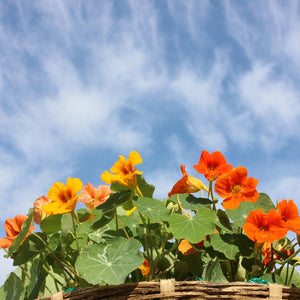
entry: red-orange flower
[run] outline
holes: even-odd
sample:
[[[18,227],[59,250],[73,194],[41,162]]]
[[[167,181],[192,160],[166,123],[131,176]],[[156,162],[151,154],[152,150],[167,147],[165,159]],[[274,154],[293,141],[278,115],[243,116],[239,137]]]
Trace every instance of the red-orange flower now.
[[[76,178],[68,178],[66,184],[55,182],[48,192],[47,196],[51,201],[50,203],[43,206],[43,210],[44,210],[46,214],[51,215],[62,214],[66,214],[74,211],[77,203],[77,199],[81,196],[76,194],[82,189],[82,183],[80,179]]]
[[[264,258],[263,260],[263,264],[266,266],[268,266],[271,262],[273,260],[283,260],[283,259],[276,251],[280,252],[288,256],[292,255],[294,252],[294,251],[283,246],[279,244],[278,245],[274,247],[273,256],[272,258],[271,242],[265,242],[263,245],[262,250],[262,254]]]
[[[40,224],[41,222],[47,215],[43,209],[43,206],[51,202],[45,195],[44,195],[35,200],[35,201],[33,205],[35,209],[34,212],[34,221],[36,224]]]
[[[110,195],[114,191],[111,191],[110,187],[106,185],[99,185],[98,188],[94,187],[92,184],[88,183],[87,184],[81,191],[83,197],[79,198],[77,202],[83,202],[86,206],[91,211],[96,207],[102,204],[108,199]]]
[[[261,243],[268,242],[272,243],[277,240],[279,240],[287,234],[288,229],[281,226],[281,217],[279,213],[274,209],[270,210],[266,215],[261,209],[258,209],[253,211],[249,214],[243,227],[244,231],[248,238],[255,242]]]
[[[147,278],[150,274],[150,262],[146,259],[145,258],[143,263],[139,268],[141,271],[143,276]]]
[[[171,191],[168,194],[169,198],[172,195],[182,193],[180,194],[192,193],[197,192],[203,189],[208,192],[209,191],[208,189],[201,180],[192,176],[190,176],[186,173],[185,166],[181,164],[181,169],[183,176],[173,187]]]
[[[110,170],[110,172],[106,171],[102,173],[101,178],[105,183],[110,184],[114,182],[119,182],[121,185],[131,187],[136,187],[137,183],[136,174],[142,174],[143,172],[136,170],[138,169],[133,167],[137,164],[138,164],[142,163],[142,159],[139,153],[135,151],[133,151],[129,154],[129,158],[126,160],[124,156],[120,155],[118,160],[113,166]]]
[[[256,189],[259,180],[255,179],[251,177],[247,178],[247,169],[243,167],[238,167],[227,173],[220,176],[217,180],[215,184],[215,190],[221,198],[225,198],[222,204],[225,209],[234,209],[238,207],[240,203],[244,201],[255,202],[258,200],[259,194]]]
[[[295,203],[291,200],[287,201],[285,199],[278,203],[277,208],[278,211],[281,216],[282,222],[282,226],[287,228],[292,231],[298,234],[300,234],[300,221],[299,212],[297,207]]]
[[[212,181],[216,180],[219,176],[232,170],[232,165],[228,164],[225,159],[221,152],[217,151],[213,152],[210,155],[208,151],[204,150],[201,155],[200,159],[197,165],[194,165],[194,167],[200,174],[204,174],[207,179],[211,181]]]
[[[16,238],[21,231],[21,227],[23,223],[27,220],[28,217],[24,215],[17,215],[12,219],[6,219],[4,225],[7,237],[4,237],[0,239],[0,249],[3,248],[9,248],[13,243]],[[30,232],[34,231],[35,227],[34,226],[30,226],[29,231],[24,240],[27,238],[30,233]]]

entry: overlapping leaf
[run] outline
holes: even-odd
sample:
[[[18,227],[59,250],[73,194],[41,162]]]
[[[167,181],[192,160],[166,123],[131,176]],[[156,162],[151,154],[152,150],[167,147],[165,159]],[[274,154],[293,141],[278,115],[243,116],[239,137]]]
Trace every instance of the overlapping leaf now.
[[[192,243],[197,243],[204,239],[208,235],[213,233],[215,229],[215,222],[217,218],[216,214],[208,208],[203,208],[197,212],[193,217],[187,217],[183,215],[179,214],[173,214],[169,223],[169,231],[173,234],[176,239],[186,239]]]
[[[170,212],[165,206],[162,202],[162,201],[151,198],[143,197],[137,197],[135,201],[134,200],[134,205],[136,205],[138,210],[142,215],[146,216],[151,220],[158,223],[161,221],[168,221],[170,218]]]
[[[144,259],[140,251],[142,245],[136,240],[128,240],[122,237],[118,237],[110,240],[108,243],[89,246],[84,249],[76,261],[76,266],[82,277],[87,281],[93,284],[98,284],[102,282],[109,284],[120,284],[124,282],[128,274],[142,265]]]

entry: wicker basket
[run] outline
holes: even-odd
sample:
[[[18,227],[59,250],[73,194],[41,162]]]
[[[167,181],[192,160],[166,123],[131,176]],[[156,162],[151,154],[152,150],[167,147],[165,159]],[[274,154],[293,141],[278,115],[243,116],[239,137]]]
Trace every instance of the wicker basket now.
[[[133,299],[141,300],[152,299],[165,299],[163,300],[176,299],[237,299],[241,300],[268,299],[276,300],[285,299],[300,299],[300,289],[296,288],[290,288],[276,284],[268,284],[246,283],[241,282],[223,283],[218,284],[216,283],[197,281],[185,281],[163,280],[160,282],[144,282],[128,284],[124,284],[116,286],[108,286],[84,288],[65,293],[61,292],[46,298],[41,298],[37,300],[61,300],[65,299],[72,300],[78,300],[85,299],[89,300],[100,299],[114,300]]]

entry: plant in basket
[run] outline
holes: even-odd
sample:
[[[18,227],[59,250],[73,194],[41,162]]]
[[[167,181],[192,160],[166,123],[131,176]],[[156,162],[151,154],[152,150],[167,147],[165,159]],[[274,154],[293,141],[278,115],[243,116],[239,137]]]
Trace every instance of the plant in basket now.
[[[298,209],[293,200],[283,200],[274,204],[267,194],[257,192],[258,179],[248,176],[247,168],[240,166],[234,167],[228,163],[221,152],[202,152],[199,162],[193,166],[199,174],[199,178],[188,175],[185,166],[181,165],[182,177],[176,182],[166,198],[161,200],[153,198],[154,186],[147,183],[141,172],[136,166],[143,162],[139,152],[132,151],[127,159],[121,155],[112,168],[101,175],[104,184],[95,187],[89,183],[84,186],[80,179],[68,177],[66,184],[57,182],[49,189],[48,193],[35,201],[27,216],[18,215],[14,218],[6,220],[4,226],[7,236],[0,239],[0,247],[6,251],[6,257],[11,258],[17,269],[10,274],[0,290],[0,299],[33,299],[71,288],[87,287],[97,285],[113,285],[173,278],[178,281],[201,280],[216,282],[225,282],[246,281],[256,278],[290,286],[300,287],[300,276],[296,268],[300,264],[298,259],[299,247],[300,219]],[[78,202],[84,203],[86,208],[76,208]],[[290,232],[296,237],[291,240],[286,235]]]

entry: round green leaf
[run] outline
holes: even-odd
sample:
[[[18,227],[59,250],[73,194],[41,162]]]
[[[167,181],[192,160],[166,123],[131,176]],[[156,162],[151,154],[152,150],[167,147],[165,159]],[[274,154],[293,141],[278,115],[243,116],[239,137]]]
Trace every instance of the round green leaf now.
[[[134,201],[134,205],[136,205],[139,212],[143,215],[147,216],[148,218],[154,222],[158,223],[161,221],[168,221],[170,218],[170,212],[165,206],[162,202],[162,201],[151,198],[141,197],[137,197],[137,200]]]
[[[213,233],[215,229],[215,222],[217,218],[214,212],[207,208],[203,208],[196,213],[193,217],[187,217],[183,215],[179,214],[173,214],[169,223],[169,231],[173,234],[176,239],[186,239],[192,243],[197,243],[204,239],[208,235]]]
[[[274,209],[275,209],[275,207],[271,199],[267,194],[263,193],[259,193],[259,197],[256,203],[257,207],[258,205],[257,209],[261,209],[265,212],[263,213],[268,213],[269,210]]]
[[[101,281],[111,285],[116,285],[124,283],[127,275],[142,265],[144,258],[140,251],[142,247],[141,243],[136,240],[129,240],[119,237],[111,240],[105,244],[92,245],[85,248],[81,253],[76,262],[76,267],[85,280],[93,284],[99,284]]]
[[[235,259],[236,255],[239,253],[244,256],[250,256],[252,253],[254,245],[255,244],[244,235],[242,234],[228,234],[230,233],[221,234],[217,233],[215,234],[210,235],[210,242],[212,246],[215,250],[220,252],[224,254],[228,259]]]
[[[58,215],[51,215],[42,220],[40,226],[41,230],[46,233],[49,234],[55,233],[61,230],[61,219],[62,215],[60,214],[56,214]]]
[[[241,227],[245,224],[245,221],[249,214],[252,210],[258,209],[256,203],[244,201],[244,202],[241,203],[238,208],[234,209],[228,209],[227,208],[226,213],[231,220],[233,221],[236,226]]]

